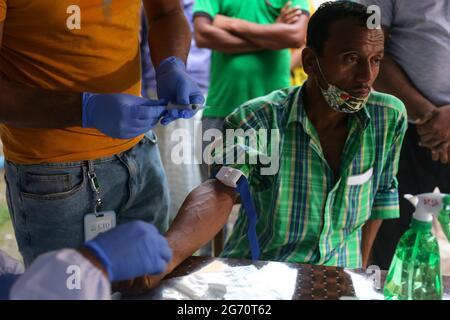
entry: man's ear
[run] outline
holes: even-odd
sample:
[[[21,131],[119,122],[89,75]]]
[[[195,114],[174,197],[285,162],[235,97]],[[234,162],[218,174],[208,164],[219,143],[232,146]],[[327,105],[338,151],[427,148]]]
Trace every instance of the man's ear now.
[[[304,71],[308,76],[312,76],[315,74],[316,66],[315,68],[316,61],[315,63],[316,57],[314,51],[310,48],[309,47],[305,47],[302,51],[302,63]]]

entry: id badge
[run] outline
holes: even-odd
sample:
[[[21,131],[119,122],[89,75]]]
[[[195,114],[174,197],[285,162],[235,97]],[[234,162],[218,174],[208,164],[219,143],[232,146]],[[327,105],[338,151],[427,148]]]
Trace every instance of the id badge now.
[[[84,217],[84,227],[85,241],[88,241],[95,237],[99,234],[108,231],[116,226],[116,213],[113,211],[103,211],[96,214],[92,213],[86,214]]]

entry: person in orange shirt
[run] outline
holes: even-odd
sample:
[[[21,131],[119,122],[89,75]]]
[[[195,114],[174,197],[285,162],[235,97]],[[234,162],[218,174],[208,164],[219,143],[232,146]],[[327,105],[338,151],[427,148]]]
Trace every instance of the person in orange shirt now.
[[[168,196],[167,185],[154,134],[150,129],[159,122],[167,123],[180,117],[189,118],[194,113],[186,110],[167,111],[166,106],[168,102],[184,105],[205,102],[197,86],[187,75],[184,62],[189,50],[191,35],[179,0],[143,0],[150,27],[149,42],[156,71],[159,101],[140,98],[140,56],[138,38],[141,0],[0,0],[0,134],[4,147],[8,205],[20,251],[27,266],[40,254],[62,248],[74,248],[98,234],[130,220],[143,220],[153,224],[163,233],[168,227]]]

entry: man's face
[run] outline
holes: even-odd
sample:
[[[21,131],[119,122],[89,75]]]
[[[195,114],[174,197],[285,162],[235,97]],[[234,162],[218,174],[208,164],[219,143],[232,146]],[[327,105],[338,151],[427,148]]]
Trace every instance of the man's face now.
[[[371,30],[358,24],[350,19],[335,21],[330,27],[330,34],[329,38],[325,43],[322,56],[318,57],[322,71],[327,81],[354,96],[361,98],[366,97],[370,92],[370,88],[378,75],[380,65],[384,52],[384,35],[382,30],[375,29]],[[318,73],[318,68],[314,69],[322,88],[328,88],[323,78]]]

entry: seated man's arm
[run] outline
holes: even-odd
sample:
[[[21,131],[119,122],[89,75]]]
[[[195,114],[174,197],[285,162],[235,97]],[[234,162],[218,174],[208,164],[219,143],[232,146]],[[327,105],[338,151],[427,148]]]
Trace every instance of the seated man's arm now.
[[[173,252],[173,260],[169,263],[168,274],[183,261],[189,257],[214,237],[223,227],[226,223],[231,212],[237,196],[236,190],[223,184],[223,183],[215,179],[209,179],[191,192],[184,202],[171,226],[166,234],[166,237]]]
[[[402,103],[397,98],[391,103],[396,103],[399,109],[403,109],[393,123],[395,123],[395,131],[390,139],[386,143],[386,148],[390,148],[386,152],[386,156],[384,160],[383,170],[379,180],[378,189],[375,196],[370,218],[364,225],[362,229],[362,239],[361,243],[362,259],[362,265],[365,269],[370,262],[370,256],[373,244],[383,219],[397,219],[399,216],[399,202],[398,183],[396,177],[398,169],[401,148],[407,128],[407,116]]]
[[[239,19],[226,17],[221,15],[216,16],[213,24],[235,35],[248,40],[265,49],[276,50],[288,48],[300,48],[305,44],[308,19],[308,15],[302,14],[297,21],[291,24],[278,22],[271,24],[259,24]]]
[[[264,49],[255,44],[241,37],[234,35],[227,31],[213,25],[211,18],[201,15],[197,15],[194,19],[194,34],[197,46],[200,48],[207,48],[229,54],[235,54],[259,51]]]
[[[361,244],[362,256],[362,268],[367,269],[370,258],[371,251],[377,234],[382,223],[382,219],[377,219],[373,220],[368,220],[364,225],[362,229],[362,240]]]
[[[113,284],[113,291],[118,291],[127,294],[141,294],[146,292],[155,286],[168,274],[169,274],[181,263],[209,241],[221,230],[226,223],[230,214],[237,195],[235,189],[226,186],[215,179],[209,179],[196,188],[188,195],[171,225],[165,236],[173,253],[173,257],[164,273],[156,276],[146,276],[140,277],[126,281],[117,282]]]

